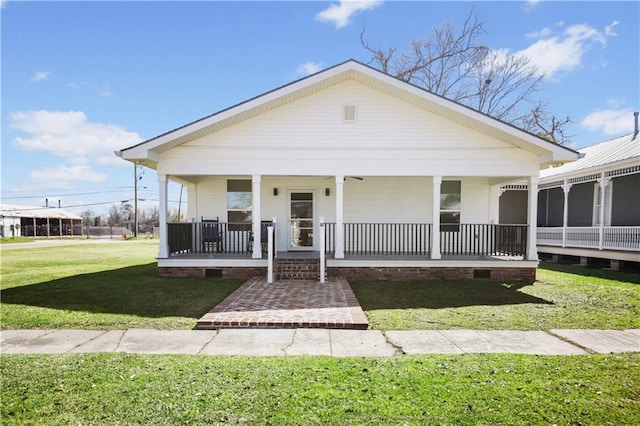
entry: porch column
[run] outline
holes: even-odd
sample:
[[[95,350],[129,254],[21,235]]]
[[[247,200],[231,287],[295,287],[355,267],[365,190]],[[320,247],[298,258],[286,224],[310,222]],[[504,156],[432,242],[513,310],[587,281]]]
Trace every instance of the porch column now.
[[[489,215],[490,223],[495,224],[499,224],[499,212],[500,198],[505,191],[505,190],[500,187],[500,185],[494,185],[490,187],[489,200]]]
[[[433,181],[432,214],[433,218],[432,222],[431,245],[431,259],[434,260],[441,259],[440,242],[440,203],[442,176],[433,176]]]
[[[261,231],[261,175],[252,175],[252,226],[254,242],[253,245],[252,258],[257,259],[262,258]]]
[[[158,259],[169,258],[168,237],[168,228],[167,224],[168,216],[168,180],[166,175],[158,173],[159,199],[159,229],[160,239],[158,255]]]
[[[599,250],[603,250],[604,238],[605,215],[606,209],[605,210],[606,195],[606,188],[609,183],[609,179],[605,177],[605,172],[601,172],[601,177],[599,181],[600,187],[600,191],[599,222]]]
[[[528,179],[528,234],[527,238],[528,244],[526,260],[538,260],[538,256],[536,243],[537,223],[537,210],[538,188],[539,176],[530,176]]]
[[[336,182],[336,217],[335,240],[335,249],[334,258],[339,259],[344,259],[344,209],[343,202],[344,197],[343,192],[344,176],[340,175],[335,176]]]
[[[563,190],[564,194],[563,215],[563,219],[562,242],[562,247],[566,247],[567,228],[568,224],[568,208],[569,194],[572,184],[569,184],[566,179],[564,181]]]

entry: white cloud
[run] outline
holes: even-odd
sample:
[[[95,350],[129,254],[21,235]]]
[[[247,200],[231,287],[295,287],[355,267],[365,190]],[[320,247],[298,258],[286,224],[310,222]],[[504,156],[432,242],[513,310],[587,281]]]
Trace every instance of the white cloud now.
[[[299,75],[303,75],[305,76],[316,73],[323,69],[323,65],[322,63],[312,62],[310,61],[305,63],[298,66],[296,71]]]
[[[49,71],[38,71],[31,77],[31,81],[35,82],[40,81],[48,80],[50,73]]]
[[[525,9],[528,11],[532,11],[534,8],[540,1],[541,0],[527,0],[525,3]]]
[[[581,121],[581,125],[591,131],[601,131],[608,135],[614,135],[627,133],[631,133],[633,130],[633,112],[629,109],[606,109],[602,110],[596,111],[588,115]]]
[[[364,0],[360,1],[352,0],[342,0],[337,4],[333,4],[326,9],[319,12],[315,15],[315,20],[332,24],[337,28],[341,28],[347,26],[353,16],[363,11],[370,10],[379,6],[384,2],[381,0]]]
[[[64,158],[72,164],[85,164],[96,163],[102,165],[125,165],[129,164],[116,158],[112,151],[140,143],[142,139],[137,133],[127,131],[121,127],[116,125],[89,122],[85,114],[79,111],[32,111],[16,112],[9,115],[9,126],[28,134],[28,137],[19,137],[13,140],[14,145],[28,151],[45,152]]]
[[[112,92],[110,86],[106,85],[100,86],[89,82],[83,81],[85,82],[81,82],[72,81],[67,86],[75,90],[89,89],[95,92],[99,96],[103,97],[107,97],[112,96]]]
[[[615,36],[618,34],[614,32],[613,28],[619,24],[619,21],[613,21],[610,25],[606,26],[605,27],[605,35],[608,36]]]
[[[560,22],[551,27],[546,27],[536,32],[528,33],[526,37],[539,39],[526,49],[513,53],[517,56],[522,56],[528,58],[532,65],[536,66],[541,74],[550,79],[559,73],[575,70],[583,64],[584,55],[595,46],[605,47],[607,43],[607,37],[614,36],[613,27],[618,24],[615,20],[611,25],[607,26],[603,32],[585,24],[578,24],[569,26],[557,35],[555,30],[563,26],[564,22]]]
[[[103,174],[95,172],[88,165],[76,165],[72,166],[60,165],[32,170],[29,176],[31,181],[29,186],[32,188],[61,189],[73,189],[79,183],[101,183],[105,181],[107,176]]]

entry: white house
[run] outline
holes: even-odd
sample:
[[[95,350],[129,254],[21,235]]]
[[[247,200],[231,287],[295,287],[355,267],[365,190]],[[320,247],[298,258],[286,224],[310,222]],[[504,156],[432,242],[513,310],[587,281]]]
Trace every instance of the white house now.
[[[480,278],[533,280],[538,262],[535,239],[539,169],[578,159],[578,153],[540,138],[355,61],[350,60],[116,153],[122,158],[157,170],[160,192],[160,246],[157,264],[164,275],[201,275],[212,272],[232,277],[265,273],[270,262],[263,241],[269,225],[273,225],[277,275],[304,277],[307,270],[317,277],[317,258],[325,258],[329,275],[388,279],[413,277],[430,278]],[[499,188],[523,180],[529,185],[527,223],[518,225],[499,224]],[[167,180],[184,184],[188,192],[188,223],[167,223]]]
[[[578,161],[561,166],[542,170],[540,176],[538,208],[538,251],[559,256],[566,255],[581,257],[581,263],[586,264],[589,258],[610,259],[612,269],[618,269],[621,261],[640,262],[640,138],[638,134],[637,112],[634,133],[579,150],[584,155]]]

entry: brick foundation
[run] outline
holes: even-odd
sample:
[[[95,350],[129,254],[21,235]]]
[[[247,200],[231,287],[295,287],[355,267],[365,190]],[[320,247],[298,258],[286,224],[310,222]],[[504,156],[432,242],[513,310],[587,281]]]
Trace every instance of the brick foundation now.
[[[489,279],[499,281],[518,281],[532,284],[536,278],[536,268],[440,268],[418,267],[332,267],[327,269],[327,275],[334,277],[344,277],[348,280],[381,281],[430,280],[454,280]],[[234,278],[247,279],[257,276],[266,276],[268,268],[260,267],[224,267],[212,269],[207,274],[207,268],[195,267],[158,267],[160,277],[204,277],[210,275],[225,278]],[[310,262],[292,262],[280,260],[275,278],[278,280],[289,279],[319,280],[319,269]]]
[[[209,275],[225,278],[233,278],[248,279],[257,276],[267,275],[267,268],[261,267],[228,267],[214,268],[192,267],[158,267],[159,276],[164,277],[205,277]],[[208,269],[211,273],[207,273]]]
[[[536,268],[498,268],[494,269],[480,268],[440,268],[418,267],[390,267],[386,268],[372,267],[333,267],[328,269],[329,276],[342,276],[349,280],[389,281],[430,280],[467,280],[474,279],[474,270],[478,278],[489,279],[499,281],[517,281],[529,283],[533,283],[536,278]],[[485,273],[476,273],[481,270]],[[484,271],[488,271],[488,278],[486,274]]]
[[[205,277],[206,272],[206,268],[186,267],[159,267],[158,270],[159,276],[164,277]]]

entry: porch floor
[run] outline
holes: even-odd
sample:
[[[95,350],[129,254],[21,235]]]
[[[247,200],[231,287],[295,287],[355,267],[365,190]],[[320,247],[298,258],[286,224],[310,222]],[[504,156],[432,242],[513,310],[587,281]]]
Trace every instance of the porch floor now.
[[[431,260],[430,255],[392,254],[347,254],[343,259],[350,260],[409,260],[420,261]],[[505,255],[501,254],[483,255],[448,255],[444,254],[440,260],[515,260],[520,261],[525,259],[522,255]],[[249,253],[238,254],[217,253],[213,254],[171,254],[170,258],[177,259],[252,259],[252,255]],[[276,256],[281,259],[319,259],[320,255],[318,251],[305,252],[279,251]],[[334,259],[333,254],[327,254],[327,259]],[[262,259],[268,259],[264,253]]]
[[[338,277],[330,278],[323,284],[318,281],[283,280],[268,284],[264,277],[255,277],[245,283],[196,322],[196,329],[238,328],[243,327],[268,328],[326,328],[349,329],[368,329],[368,322],[364,313],[347,281]]]

